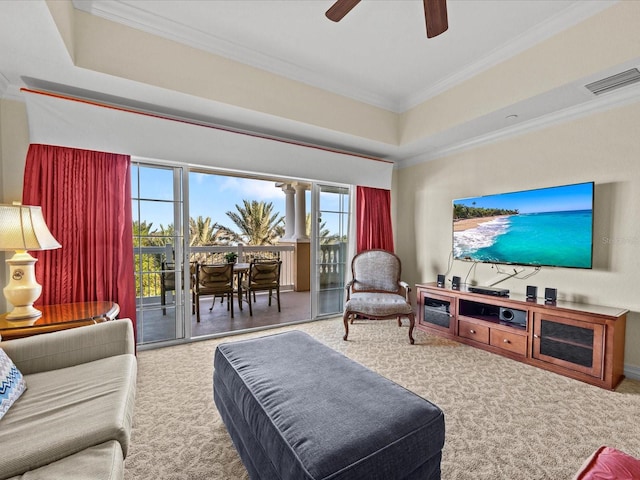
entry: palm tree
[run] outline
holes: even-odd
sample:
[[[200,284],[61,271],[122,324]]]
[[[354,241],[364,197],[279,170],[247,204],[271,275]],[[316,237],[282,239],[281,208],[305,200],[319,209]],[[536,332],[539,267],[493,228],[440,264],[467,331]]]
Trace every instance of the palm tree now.
[[[227,211],[226,215],[233,221],[240,231],[239,238],[242,242],[248,245],[272,245],[284,234],[284,218],[277,213],[273,213],[273,205],[271,202],[242,200],[245,206],[235,205],[237,212]]]
[[[326,221],[321,221],[318,230],[319,230],[318,234],[320,239],[320,244],[326,244],[331,243],[339,237],[335,234],[332,235],[330,231],[326,226]],[[307,213],[305,219],[305,227],[307,236],[311,237],[311,213]]]
[[[146,297],[154,296],[158,295],[159,286],[159,274],[148,272],[156,272],[160,270],[161,266],[161,262],[157,253],[139,253],[138,247],[146,247],[164,245],[164,239],[155,237],[158,235],[157,229],[153,229],[153,222],[141,221],[133,221],[134,268],[134,270],[140,281],[136,281],[136,295]]]
[[[191,217],[189,220],[189,245],[192,247],[214,245],[229,245],[237,236],[235,233],[216,223],[209,217],[204,218],[199,216],[195,219]],[[205,252],[199,252],[191,255],[191,261],[203,262],[207,260],[208,256]]]
[[[202,216],[198,216],[197,219],[189,218],[189,233],[190,231],[189,242],[190,246],[225,245],[234,240],[237,235],[225,227],[213,222],[210,217],[203,218]]]
[[[152,222],[148,223],[145,221],[141,222],[137,220],[133,222],[133,243],[134,247],[145,246],[150,246],[155,245],[155,239],[152,238],[157,231],[155,230],[152,231],[153,224]]]

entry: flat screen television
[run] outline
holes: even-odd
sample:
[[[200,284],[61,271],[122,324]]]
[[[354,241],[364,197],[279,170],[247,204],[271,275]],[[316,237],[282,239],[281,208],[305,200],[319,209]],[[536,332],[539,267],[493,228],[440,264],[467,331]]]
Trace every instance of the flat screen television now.
[[[453,200],[453,255],[455,259],[489,263],[580,268],[592,268],[593,216],[594,183],[585,183]]]

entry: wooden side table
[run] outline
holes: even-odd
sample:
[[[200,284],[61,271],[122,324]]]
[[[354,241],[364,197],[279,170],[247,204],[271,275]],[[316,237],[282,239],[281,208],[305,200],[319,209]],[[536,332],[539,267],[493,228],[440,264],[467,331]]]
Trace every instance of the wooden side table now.
[[[36,307],[43,312],[41,317],[32,319],[16,320],[6,320],[7,313],[0,315],[0,334],[2,341],[7,340],[83,326],[114,320],[117,316],[120,310],[118,303],[107,301],[96,301],[42,306]]]

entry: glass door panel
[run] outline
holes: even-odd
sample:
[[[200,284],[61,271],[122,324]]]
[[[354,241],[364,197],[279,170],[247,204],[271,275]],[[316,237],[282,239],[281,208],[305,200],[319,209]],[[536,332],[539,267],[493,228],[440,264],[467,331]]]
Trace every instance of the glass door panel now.
[[[348,267],[348,244],[350,191],[349,187],[322,185],[314,185],[315,222],[316,228],[312,233],[315,253],[315,276],[314,287],[315,292],[313,306],[314,317],[341,314],[344,307],[346,274]]]
[[[151,166],[132,161],[131,173],[132,177],[132,202],[135,274],[137,305],[137,340],[139,345],[174,340],[185,337],[183,287],[184,283],[182,261],[183,229],[182,172],[181,168]]]

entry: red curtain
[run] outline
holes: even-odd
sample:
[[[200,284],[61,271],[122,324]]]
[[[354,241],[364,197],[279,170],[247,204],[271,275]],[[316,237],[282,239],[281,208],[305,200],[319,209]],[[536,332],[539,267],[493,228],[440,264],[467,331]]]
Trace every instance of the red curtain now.
[[[29,147],[26,161],[23,192],[23,205],[40,205],[47,225],[62,247],[56,250],[33,252],[38,260],[36,268],[36,279],[44,288],[38,303],[43,305],[77,302],[110,300],[120,304],[120,318],[131,318],[135,325],[136,317],[132,227],[130,156],[45,145],[34,144]]]
[[[357,252],[358,253],[364,250],[375,249],[382,249],[394,253],[393,233],[391,219],[391,199],[389,190],[358,186],[356,194]]]

